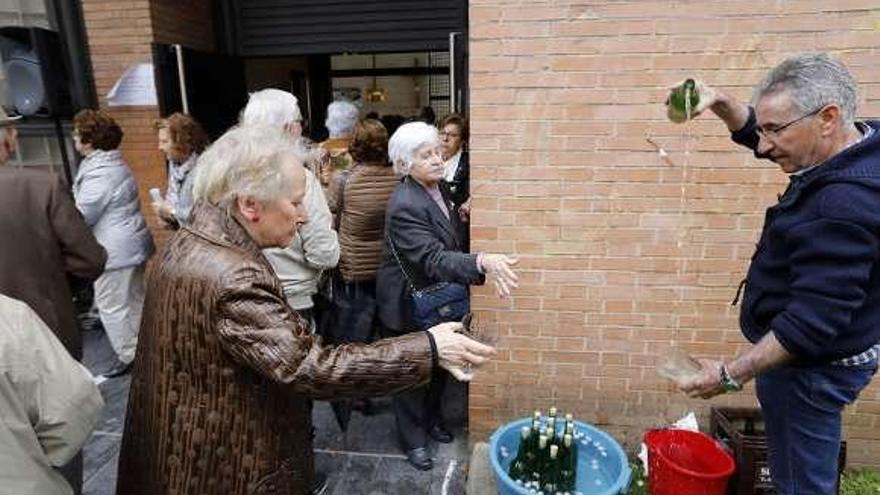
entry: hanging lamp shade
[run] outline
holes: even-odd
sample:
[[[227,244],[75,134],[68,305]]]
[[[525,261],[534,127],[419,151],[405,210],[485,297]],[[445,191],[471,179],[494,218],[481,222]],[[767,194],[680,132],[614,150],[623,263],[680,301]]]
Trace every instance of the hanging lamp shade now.
[[[374,80],[373,86],[366,91],[366,97],[367,101],[375,103],[376,102],[385,102],[386,98],[385,90],[375,84],[377,83]]]
[[[380,102],[384,102],[386,99],[385,89],[379,86],[378,87],[376,75],[373,76],[372,86],[366,90],[366,100],[373,103]],[[376,67],[376,56],[374,53],[372,56],[372,67],[375,71]]]

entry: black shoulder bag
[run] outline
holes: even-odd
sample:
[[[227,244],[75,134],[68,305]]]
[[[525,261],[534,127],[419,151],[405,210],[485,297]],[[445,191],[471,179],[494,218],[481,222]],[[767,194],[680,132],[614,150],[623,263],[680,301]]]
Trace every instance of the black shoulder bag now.
[[[440,282],[429,285],[420,289],[416,288],[413,278],[406,268],[407,263],[399,255],[395,245],[389,234],[387,237],[392,254],[397,262],[410,289],[413,303],[415,324],[421,329],[425,330],[442,322],[459,321],[470,311],[468,287],[462,284],[451,282]]]

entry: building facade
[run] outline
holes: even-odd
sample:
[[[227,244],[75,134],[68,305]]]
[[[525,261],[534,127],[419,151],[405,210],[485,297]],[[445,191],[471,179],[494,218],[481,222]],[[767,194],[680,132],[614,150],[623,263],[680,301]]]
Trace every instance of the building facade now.
[[[472,303],[501,334],[498,358],[482,369],[470,387],[470,428],[478,439],[510,419],[553,404],[612,433],[633,450],[646,428],[669,423],[693,409],[704,420],[711,405],[756,406],[753,389],[705,402],[687,399],[654,372],[656,359],[672,344],[706,357],[732,357],[743,345],[732,300],[752,254],[765,210],[787,182],[782,173],[733,145],[721,123],[707,117],[691,125],[674,125],[664,119],[665,88],[687,76],[697,76],[745,100],[763,73],[790,53],[828,50],[848,63],[861,85],[861,116],[880,116],[880,7],[872,0],[774,2],[762,7],[748,1],[536,1],[470,0],[466,14],[466,99],[472,127],[471,152],[473,207],[472,240],[474,250],[516,253],[520,259],[521,285],[511,300],[496,299],[488,287],[475,290]],[[99,106],[107,105],[104,96],[129,65],[154,61],[154,44],[178,44],[200,52],[228,52],[242,46],[242,31],[230,28],[236,2],[201,0],[81,0]],[[122,149],[143,191],[165,184],[163,160],[157,149],[152,123],[161,113],[159,106],[106,108],[127,132]],[[880,383],[872,384],[845,416],[849,465],[880,465]],[[289,63],[305,72],[320,70],[313,60],[299,58]],[[253,54],[249,65],[265,65],[268,52]],[[272,41],[263,39],[246,46],[272,48]],[[348,77],[376,77],[378,72],[361,72]],[[376,51],[407,51],[377,44]],[[304,55],[281,51],[275,56],[300,57]],[[441,46],[425,46],[423,51],[446,50]]]

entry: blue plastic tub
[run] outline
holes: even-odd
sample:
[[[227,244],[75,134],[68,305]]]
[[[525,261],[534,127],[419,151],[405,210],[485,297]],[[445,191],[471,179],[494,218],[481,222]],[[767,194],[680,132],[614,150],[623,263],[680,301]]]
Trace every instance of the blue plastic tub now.
[[[576,493],[595,495],[615,495],[627,492],[632,474],[627,457],[619,444],[607,433],[583,422],[575,421],[576,431],[579,437],[575,440],[578,444],[578,462],[576,486]],[[531,418],[524,418],[509,423],[496,430],[490,438],[490,461],[498,483],[500,495],[529,495],[529,491],[512,480],[508,474],[509,466],[515,457],[520,441],[520,431],[522,427],[531,425]]]

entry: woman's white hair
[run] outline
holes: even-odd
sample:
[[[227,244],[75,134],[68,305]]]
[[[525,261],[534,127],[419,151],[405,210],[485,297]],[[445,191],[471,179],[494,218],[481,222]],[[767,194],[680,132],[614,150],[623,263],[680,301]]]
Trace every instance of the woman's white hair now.
[[[359,116],[359,109],[353,104],[347,101],[334,101],[328,105],[325,124],[328,129],[331,138],[349,135],[353,133],[354,128]]]
[[[389,140],[389,158],[392,163],[394,171],[400,175],[408,175],[415,160],[418,150],[427,145],[438,145],[440,142],[438,130],[433,126],[420,121],[403,124],[398,128]]]
[[[298,141],[276,126],[235,126],[217,140],[200,155],[195,169],[194,198],[222,207],[230,207],[237,197],[249,197],[261,202],[269,202],[280,198],[289,192],[293,178],[290,167],[285,166],[290,157],[295,157],[302,163],[307,153]]]
[[[255,125],[271,126],[281,128],[294,122],[302,120],[297,98],[289,92],[272,88],[256,91],[250,94],[248,102],[242,113],[240,121],[242,125],[250,126]]]

